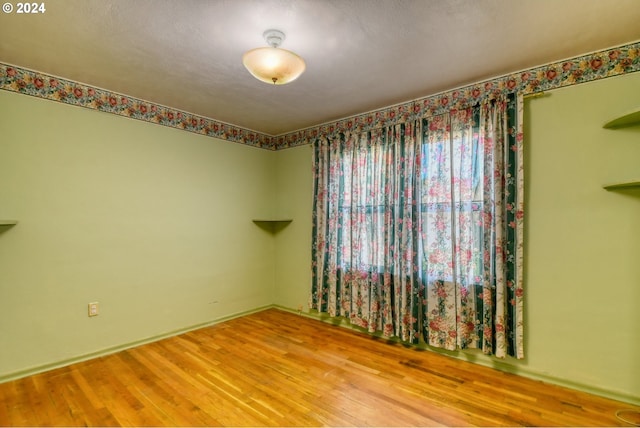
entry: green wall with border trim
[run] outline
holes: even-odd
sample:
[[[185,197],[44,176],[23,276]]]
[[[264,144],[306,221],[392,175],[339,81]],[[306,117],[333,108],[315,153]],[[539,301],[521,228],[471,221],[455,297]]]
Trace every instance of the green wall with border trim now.
[[[602,129],[602,125],[609,119],[640,106],[640,72],[551,91],[542,96],[525,100],[526,211],[525,228],[526,358],[522,360],[489,358],[475,351],[446,353],[453,356],[508,371],[640,404],[640,206],[640,189],[612,192],[603,189],[602,184],[627,179],[640,179],[640,126],[617,130]],[[306,146],[278,152],[278,200],[280,206],[297,207],[299,213],[294,222],[301,226],[276,237],[278,254],[276,276],[276,304],[295,311],[301,306],[307,311],[310,274],[311,199],[312,195],[311,150]]]
[[[272,152],[0,90],[0,219],[18,219],[19,225],[0,233],[0,379],[43,367],[181,331],[274,304],[293,311],[308,310],[312,189],[311,148],[306,146]],[[640,128],[602,130],[603,122],[640,104],[640,73],[555,90],[525,102],[526,190],[526,231],[525,262],[527,339],[525,360],[495,360],[471,351],[451,353],[454,357],[640,404],[640,310],[640,239],[640,192],[636,189],[612,192],[602,190],[602,183],[640,177]],[[251,218],[290,217],[294,221],[273,231],[256,226]],[[100,301],[100,316],[87,317],[87,302]]]
[[[0,219],[17,219],[19,224],[0,233],[0,378],[131,343],[270,305],[274,300],[275,241],[271,233],[256,226],[251,218],[271,216],[275,208],[274,182],[276,153],[139,121],[0,90]],[[99,301],[99,316],[88,318],[87,303]]]

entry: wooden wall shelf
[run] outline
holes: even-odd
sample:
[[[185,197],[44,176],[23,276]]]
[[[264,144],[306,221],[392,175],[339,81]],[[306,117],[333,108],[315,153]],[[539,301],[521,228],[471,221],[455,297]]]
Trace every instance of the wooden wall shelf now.
[[[635,181],[620,182],[616,183],[612,183],[604,185],[603,188],[607,190],[625,189],[632,188],[640,188],[640,180],[633,180]]]
[[[603,126],[603,128],[610,129],[614,129],[619,128],[636,125],[640,124],[640,107],[638,107],[633,110],[622,115],[612,119],[606,122]]]
[[[607,122],[603,126],[604,129],[615,129],[633,126],[640,125],[640,107],[636,107],[636,108]],[[636,188],[640,188],[640,180],[632,180],[630,181],[618,182],[604,185],[603,188],[607,190],[614,190]]]
[[[253,219],[252,221],[261,228],[275,234],[284,228],[293,221],[293,219],[285,218],[275,218],[273,219]]]
[[[0,233],[3,232],[16,225],[19,222],[16,220],[0,220]]]

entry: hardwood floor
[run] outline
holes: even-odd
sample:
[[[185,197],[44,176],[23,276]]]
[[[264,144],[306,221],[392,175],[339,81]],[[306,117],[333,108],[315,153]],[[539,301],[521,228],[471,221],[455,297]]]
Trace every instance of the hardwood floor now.
[[[430,352],[396,344],[286,312],[272,309],[136,348],[0,385],[0,426],[355,426],[629,426],[615,417],[616,410],[638,407],[504,373]],[[640,417],[630,414],[629,419],[640,424]]]

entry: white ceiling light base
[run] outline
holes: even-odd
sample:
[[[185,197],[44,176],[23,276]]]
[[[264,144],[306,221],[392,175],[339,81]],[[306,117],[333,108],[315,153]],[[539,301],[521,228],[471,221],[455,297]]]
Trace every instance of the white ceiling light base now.
[[[281,85],[289,83],[296,79],[305,71],[306,65],[303,59],[293,52],[279,48],[285,38],[284,33],[278,30],[271,30],[264,31],[263,36],[265,40],[270,47],[257,48],[246,52],[243,56],[243,64],[252,75],[259,80],[270,84]]]

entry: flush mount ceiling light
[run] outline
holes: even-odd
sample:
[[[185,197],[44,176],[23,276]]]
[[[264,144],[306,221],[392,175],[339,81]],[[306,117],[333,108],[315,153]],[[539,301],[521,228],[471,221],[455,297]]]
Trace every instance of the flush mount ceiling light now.
[[[298,78],[304,71],[306,67],[304,60],[296,54],[290,51],[279,48],[285,38],[284,33],[278,30],[268,30],[263,33],[263,36],[270,47],[257,48],[246,52],[243,56],[243,64],[252,75],[259,80],[268,83],[278,85],[286,84]]]

